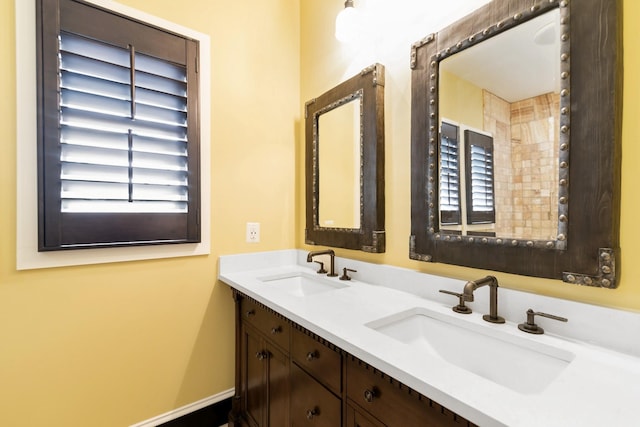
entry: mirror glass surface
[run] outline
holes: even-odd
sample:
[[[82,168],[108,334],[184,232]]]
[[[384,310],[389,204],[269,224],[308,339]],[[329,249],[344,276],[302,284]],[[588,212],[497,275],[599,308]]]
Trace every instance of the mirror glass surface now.
[[[351,100],[319,115],[318,120],[318,135],[317,148],[318,152],[319,176],[318,219],[320,227],[333,227],[353,229],[359,229],[361,222],[361,161],[361,96],[357,96]]]
[[[411,161],[411,219],[410,258],[538,277],[556,278],[572,284],[609,288],[617,287],[616,257],[619,251],[619,228],[622,101],[622,0],[492,0],[477,10],[412,45],[410,61],[412,70]]]
[[[558,235],[558,208],[560,117],[560,14],[556,8],[439,61],[438,102],[440,133],[439,215],[441,232],[458,234],[494,236],[512,239],[556,240]]]

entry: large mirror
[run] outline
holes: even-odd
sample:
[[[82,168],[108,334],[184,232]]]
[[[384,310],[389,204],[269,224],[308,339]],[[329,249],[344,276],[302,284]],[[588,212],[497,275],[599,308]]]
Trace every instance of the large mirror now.
[[[560,278],[569,283],[615,288],[618,241],[621,88],[620,3],[616,0],[587,0],[582,2],[563,0],[494,0],[469,16],[412,46],[412,215],[411,258],[542,277]]]
[[[305,242],[310,244],[362,250],[369,252],[385,252],[384,211],[384,66],[375,64],[318,97],[307,102],[305,115],[306,155],[305,169],[306,177],[306,219]]]

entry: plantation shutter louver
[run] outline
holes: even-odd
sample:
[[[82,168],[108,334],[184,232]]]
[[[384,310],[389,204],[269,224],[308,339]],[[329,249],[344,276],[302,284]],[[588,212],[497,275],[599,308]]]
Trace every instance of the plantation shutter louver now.
[[[487,223],[491,223],[495,222],[494,192],[494,181],[493,140],[491,137],[467,130],[465,132],[467,167],[466,183],[467,193],[467,222],[470,224]]]
[[[459,146],[458,127],[450,124],[443,122],[441,128],[440,159],[440,179],[439,183],[441,224],[461,224],[460,190],[459,153]]]
[[[72,35],[63,32],[60,39],[61,89],[61,188],[62,212],[188,212],[186,131],[186,74],[184,69],[137,53]]]
[[[199,242],[198,212],[199,208],[199,134],[197,130],[197,77],[195,73],[197,43],[76,0],[60,0],[60,28],[43,31],[42,61],[46,70],[55,61],[58,70],[55,83],[59,91],[55,117],[50,110],[44,112],[43,148],[44,166],[43,179],[44,219],[41,218],[41,250],[133,244]],[[45,108],[52,103],[51,76],[43,76]],[[43,8],[51,7],[55,1],[43,0]],[[56,59],[45,48],[55,47]]]

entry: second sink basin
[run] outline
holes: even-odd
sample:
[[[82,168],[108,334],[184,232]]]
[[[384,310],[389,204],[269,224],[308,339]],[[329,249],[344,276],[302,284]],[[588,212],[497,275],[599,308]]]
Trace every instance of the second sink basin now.
[[[273,285],[275,289],[283,291],[296,296],[302,297],[314,294],[322,293],[343,288],[348,285],[325,278],[324,276],[320,277],[301,272],[290,273],[259,278],[265,284]]]
[[[434,355],[467,371],[523,394],[539,393],[555,380],[574,358],[573,354],[565,350],[528,339],[507,334],[492,327],[477,324],[422,308],[415,308],[368,323],[366,326],[406,344],[405,351],[412,351]]]

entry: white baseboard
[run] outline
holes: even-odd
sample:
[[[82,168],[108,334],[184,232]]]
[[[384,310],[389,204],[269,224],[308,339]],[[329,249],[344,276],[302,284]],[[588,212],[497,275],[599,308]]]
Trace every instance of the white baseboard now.
[[[145,421],[140,422],[130,426],[131,427],[155,427],[186,415],[234,396],[235,390],[234,388],[228,390],[181,407],[157,416]]]

